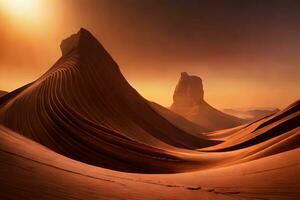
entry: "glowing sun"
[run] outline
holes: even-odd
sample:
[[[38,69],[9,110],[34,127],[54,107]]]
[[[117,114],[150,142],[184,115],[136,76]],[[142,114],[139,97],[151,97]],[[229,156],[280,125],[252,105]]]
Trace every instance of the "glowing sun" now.
[[[19,20],[33,20],[39,17],[40,17],[41,11],[41,2],[43,2],[43,0],[0,0],[0,5],[2,8],[4,10],[11,15],[12,15],[19,18]]]

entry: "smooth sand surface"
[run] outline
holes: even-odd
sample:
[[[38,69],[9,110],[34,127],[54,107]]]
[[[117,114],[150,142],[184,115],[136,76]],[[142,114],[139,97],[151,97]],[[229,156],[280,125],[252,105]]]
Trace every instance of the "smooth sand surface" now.
[[[1,190],[0,195],[1,199],[226,199],[298,199],[300,195],[299,188],[300,182],[299,177],[300,173],[299,148],[272,156],[241,164],[233,165],[229,167],[211,169],[186,173],[166,174],[154,174],[156,175],[117,172],[89,165],[69,159],[56,153],[5,128],[1,127],[0,130],[1,145],[0,156],[1,163],[0,168]]]

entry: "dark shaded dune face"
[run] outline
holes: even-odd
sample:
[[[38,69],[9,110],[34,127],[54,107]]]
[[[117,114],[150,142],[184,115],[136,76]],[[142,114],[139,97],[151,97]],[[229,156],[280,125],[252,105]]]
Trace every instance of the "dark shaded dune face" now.
[[[255,131],[264,127],[270,124],[282,119],[287,116],[292,114],[300,110],[300,102],[298,101],[288,107],[285,112],[282,113],[276,116],[270,120],[267,121],[258,126],[255,130]],[[298,122],[299,124],[299,121]]]
[[[7,94],[7,92],[0,90],[0,97],[5,96],[3,95]]]
[[[264,118],[256,122],[251,123],[247,125],[243,128],[230,134],[232,135],[222,143],[208,148],[202,149],[202,151],[211,152],[225,152],[239,150],[254,147],[263,143],[267,143],[269,144],[263,147],[266,148],[272,146],[277,146],[276,148],[272,147],[271,150],[266,150],[268,155],[299,148],[300,144],[299,126],[300,124],[300,101],[297,101],[283,110],[274,115]],[[278,142],[274,142],[275,139]],[[216,133],[216,138],[218,138],[217,135]]]
[[[298,127],[299,125],[300,117],[299,115],[295,117],[290,119],[266,131],[262,134],[258,135],[257,136],[250,139],[242,142],[238,144],[218,150],[216,151],[230,151],[242,149],[248,147],[250,147],[268,140],[285,133]],[[299,138],[296,139],[299,140]]]
[[[97,40],[87,30],[81,29],[78,33],[63,41],[61,47],[63,55],[52,68],[36,81],[13,92],[0,99],[0,121],[6,126],[50,148],[55,151],[74,159],[94,165],[122,171],[155,172],[172,172],[179,171],[190,165],[188,161],[176,155],[177,149],[192,149],[206,147],[219,142],[207,140],[204,136],[189,134],[179,129],[155,112],[144,99],[130,86],[122,75],[118,66]]]
[[[198,133],[204,133],[210,131],[188,120],[180,115],[175,113],[168,109],[154,102],[149,102],[150,106],[162,116],[176,126],[181,129],[187,131],[185,132],[192,133],[198,135],[200,134]]]

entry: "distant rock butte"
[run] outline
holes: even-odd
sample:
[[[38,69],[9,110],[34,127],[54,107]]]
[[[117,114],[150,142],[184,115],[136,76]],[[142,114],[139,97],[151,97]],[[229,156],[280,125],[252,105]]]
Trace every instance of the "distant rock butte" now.
[[[185,72],[182,72],[181,75],[179,82],[175,90],[173,98],[174,104],[172,105],[189,106],[198,104],[203,101],[204,93],[202,81],[200,77],[187,75],[189,74]]]
[[[210,130],[215,130],[234,127],[245,123],[245,120],[226,114],[214,108],[207,103],[204,99],[204,92],[202,80],[199,76],[190,75],[186,72],[182,72],[180,79],[175,89],[173,97],[173,103],[171,106],[171,110],[183,116],[193,122],[206,128]]]

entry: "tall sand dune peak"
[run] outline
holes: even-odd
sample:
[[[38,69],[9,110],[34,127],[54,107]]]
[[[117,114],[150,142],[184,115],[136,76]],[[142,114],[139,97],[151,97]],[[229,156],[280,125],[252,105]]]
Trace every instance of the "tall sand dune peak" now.
[[[160,172],[170,172],[179,171],[196,166],[188,160],[175,153],[179,149],[191,150],[210,146],[220,142],[210,140],[204,135],[190,133],[180,129],[155,111],[149,104],[127,81],[121,73],[118,65],[104,48],[91,33],[84,29],[80,29],[78,33],[72,35],[61,43],[62,57],[43,75],[39,79],[0,98],[0,122],[9,128],[26,136],[59,153],[76,160],[94,165],[121,171]],[[158,160],[158,165],[154,160]]]

